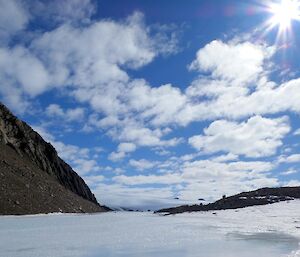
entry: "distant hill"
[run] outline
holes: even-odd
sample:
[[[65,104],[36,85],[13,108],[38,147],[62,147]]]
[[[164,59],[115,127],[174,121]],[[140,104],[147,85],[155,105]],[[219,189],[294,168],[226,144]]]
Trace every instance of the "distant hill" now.
[[[50,143],[45,142],[41,136],[28,125],[14,116],[4,105],[0,103],[0,214],[28,214],[58,212],[100,212],[110,210],[108,208],[99,204],[89,188],[81,177],[66,163],[58,156],[56,151]]]
[[[281,187],[277,188],[264,188],[253,191],[248,192],[244,192],[233,196],[227,197],[224,196],[223,198],[215,202],[204,205],[186,205],[170,208],[162,209],[155,212],[157,213],[177,214],[180,213],[189,212],[206,211],[217,210],[236,209],[241,208],[258,205],[263,205],[270,204],[282,201],[292,200],[300,198],[300,187]]]

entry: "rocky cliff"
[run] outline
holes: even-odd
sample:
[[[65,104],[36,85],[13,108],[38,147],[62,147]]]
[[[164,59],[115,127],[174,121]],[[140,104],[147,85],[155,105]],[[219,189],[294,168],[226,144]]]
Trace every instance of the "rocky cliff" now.
[[[41,188],[49,186],[49,190],[46,189],[36,193],[42,194],[45,193],[47,196],[51,190],[50,196],[55,195],[60,198],[60,206],[54,204],[55,211],[60,210],[68,212],[91,212],[108,210],[100,206],[89,188],[81,177],[66,163],[58,156],[56,151],[52,145],[44,141],[43,138],[28,125],[14,116],[4,105],[0,103],[0,156],[1,160],[0,167],[2,173],[0,175],[1,182],[0,201],[9,190],[10,186],[14,186],[19,185],[23,178],[25,179],[28,175],[33,176],[22,186],[31,187],[32,191],[38,188],[32,188],[31,184]],[[64,192],[72,198],[73,205],[68,210],[65,205],[68,201],[68,196],[64,201],[62,196],[57,195],[59,191],[61,195]],[[84,203],[85,209],[81,206],[76,206],[75,199]],[[25,196],[28,190],[22,191],[22,187],[18,186],[14,190],[21,190]],[[18,203],[14,205],[21,205],[20,200],[13,200]],[[35,207],[35,212],[40,212]],[[15,176],[10,177],[14,172]],[[47,198],[46,195],[40,198]],[[11,177],[11,181],[7,179]],[[47,211],[51,212],[51,208]],[[18,192],[11,192],[13,194]]]

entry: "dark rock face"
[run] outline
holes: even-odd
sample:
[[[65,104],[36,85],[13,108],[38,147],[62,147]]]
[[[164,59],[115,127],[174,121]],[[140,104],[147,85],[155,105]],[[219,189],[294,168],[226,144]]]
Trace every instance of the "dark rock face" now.
[[[300,187],[281,187],[279,188],[264,188],[253,191],[248,192],[244,192],[233,196],[227,197],[224,196],[223,198],[213,203],[210,203],[206,205],[185,205],[172,208],[162,209],[155,212],[157,213],[163,213],[174,214],[187,212],[204,211],[218,210],[235,209],[241,208],[258,205],[263,205],[270,204],[282,201],[292,200],[300,198]]]
[[[4,105],[0,103],[0,145],[2,145],[2,152],[9,152],[8,147],[15,151],[9,153],[12,154],[20,161],[17,163],[7,163],[9,167],[19,164],[21,170],[24,169],[23,164],[28,162],[29,160],[32,170],[39,170],[47,175],[46,179],[51,178],[51,181],[56,181],[64,188],[76,195],[91,203],[97,207],[98,211],[104,210],[105,208],[100,207],[94,195],[81,177],[66,163],[58,156],[56,151],[52,145],[44,141],[42,137],[29,126],[14,116]],[[4,168],[6,160],[3,159],[0,167]],[[7,158],[7,156],[2,156],[2,158]]]

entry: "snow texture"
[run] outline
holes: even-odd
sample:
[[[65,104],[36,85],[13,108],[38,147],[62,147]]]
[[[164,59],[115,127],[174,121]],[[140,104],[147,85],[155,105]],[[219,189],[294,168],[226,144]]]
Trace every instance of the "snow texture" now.
[[[152,257],[156,256],[163,257],[251,257],[255,256],[266,257],[299,257],[300,225],[300,200],[264,206],[259,206],[236,210],[183,214],[172,216],[161,216],[150,213],[136,213],[124,212],[89,215],[62,214],[23,216],[6,216],[0,217],[0,257],[113,257]]]

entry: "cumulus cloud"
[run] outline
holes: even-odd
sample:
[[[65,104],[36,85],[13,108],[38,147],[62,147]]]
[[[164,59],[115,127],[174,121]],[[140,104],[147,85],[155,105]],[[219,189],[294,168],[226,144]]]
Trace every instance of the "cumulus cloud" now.
[[[99,172],[101,171],[101,167],[99,167],[97,161],[92,159],[89,159],[89,157],[85,158],[82,158],[74,159],[72,162],[73,169],[78,172],[81,176],[87,175],[91,173]]]
[[[22,47],[17,47],[8,50],[4,48],[0,49],[1,80],[2,83],[9,82],[13,88],[16,85],[20,85],[24,92],[30,96],[36,96],[43,92],[44,88],[48,85],[49,81],[48,73],[43,64],[33,55],[26,49]]]
[[[179,89],[175,88],[170,85],[165,85],[155,89],[148,85],[142,80],[131,80],[126,70],[139,68],[149,63],[159,54],[170,51],[157,46],[168,42],[169,38],[163,31],[158,28],[159,36],[153,36],[149,34],[149,30],[144,23],[143,15],[137,12],[122,21],[104,20],[94,21],[83,27],[77,27],[70,23],[64,23],[51,31],[35,36],[28,49],[18,45],[11,49],[3,48],[0,54],[1,80],[2,87],[1,91],[2,99],[9,105],[23,112],[30,99],[52,89],[65,90],[63,91],[80,102],[87,102],[98,113],[102,115],[101,121],[97,121],[97,126],[110,128],[123,119],[116,134],[119,134],[118,140],[131,142],[139,146],[156,146],[160,145],[173,146],[179,143],[179,139],[161,140],[163,133],[160,129],[152,129],[139,121],[153,118],[152,123],[157,125],[170,122],[185,100]],[[58,106],[52,105],[47,108],[48,115],[53,117],[53,114],[71,121],[83,116],[83,110],[79,108],[72,110],[63,110]],[[65,11],[74,9],[78,5],[78,1],[71,1]],[[112,154],[113,159],[123,158],[124,154],[120,151]],[[131,114],[134,110],[140,113],[138,120],[133,120]],[[93,123],[84,127],[84,131],[91,131]],[[171,104],[170,99],[176,99],[177,105]],[[57,4],[55,0],[50,6],[50,10]],[[145,94],[149,95],[143,101],[139,100]],[[89,1],[84,1],[83,6],[89,5]],[[173,35],[171,40],[175,40]]]
[[[300,154],[291,154],[293,155],[285,156],[279,156],[278,161],[278,163],[295,163],[300,162]]]
[[[129,77],[125,69],[137,69],[151,62],[162,50],[156,47],[156,41],[151,36],[143,20],[143,15],[137,12],[122,21],[104,20],[94,21],[83,27],[78,27],[68,23],[64,23],[51,31],[35,36],[27,48],[18,44],[12,48],[2,48],[0,54],[1,76],[1,84],[17,89],[19,93],[19,99],[23,99],[27,96],[34,97],[51,89],[69,87],[69,94],[82,102],[89,102],[95,110],[105,113],[109,113],[115,110],[121,110],[124,105],[119,103],[118,99],[126,87]],[[79,1],[67,2],[72,11],[72,4],[78,5]],[[8,98],[8,94],[3,90],[1,94]],[[80,5],[84,4],[80,0]]]
[[[31,49],[39,55],[42,60],[46,63],[55,83],[59,85],[63,85],[67,84],[82,88],[103,88],[97,92],[100,94],[108,87],[104,84],[114,82],[127,82],[128,76],[122,67],[138,68],[150,62],[156,55],[153,49],[151,40],[146,31],[141,14],[136,13],[122,23],[107,20],[95,22],[88,26],[79,29],[67,24],[65,24],[50,32],[44,34],[32,42]],[[85,97],[93,98],[94,92],[87,91],[85,95],[80,97],[79,91],[76,95],[81,101]],[[91,103],[94,100],[90,99]]]
[[[260,175],[265,172],[269,171],[275,166],[271,163],[267,162],[262,162],[258,161],[250,162],[234,161],[226,163],[212,160],[201,160],[197,161],[189,162],[184,163],[183,168],[183,177],[187,180],[195,180],[203,178],[206,181],[210,179],[216,179],[219,175],[221,181],[228,179],[245,179],[249,177]]]
[[[273,53],[272,48],[264,45],[248,43],[240,43],[236,45],[232,43],[227,43],[218,42],[225,50],[230,48],[231,61],[237,67],[250,66],[245,71],[251,71],[250,75],[239,71],[226,70],[222,70],[221,75],[214,75],[216,69],[222,69],[212,65],[208,75],[195,80],[184,92],[178,88],[169,84],[157,87],[153,87],[143,80],[131,80],[126,85],[126,90],[122,89],[122,85],[115,83],[113,92],[104,92],[108,96],[102,104],[101,97],[97,97],[93,94],[96,109],[106,113],[108,116],[101,120],[102,125],[114,125],[123,117],[135,112],[139,120],[147,121],[148,125],[158,127],[162,126],[177,125],[185,126],[195,121],[209,120],[222,117],[233,118],[241,118],[251,116],[254,114],[260,114],[276,113],[282,110],[291,110],[298,111],[299,107],[294,100],[297,98],[300,91],[298,81],[290,81],[279,86],[267,79],[265,68],[265,64],[269,59]],[[257,59],[254,55],[241,60],[239,53],[248,50],[248,48],[256,50]],[[292,101],[283,101],[281,97],[283,94],[283,98],[292,97]],[[240,81],[234,83],[229,79],[234,77]],[[111,106],[108,111],[102,106]],[[256,90],[250,90],[254,85],[256,86]],[[200,52],[211,46],[207,45]],[[241,75],[240,79],[236,74]],[[211,61],[216,63],[216,59]],[[243,61],[243,65],[238,64]]]
[[[175,174],[167,174],[165,175],[145,175],[129,176],[125,176],[123,175],[114,177],[113,180],[118,183],[126,185],[136,185],[155,184],[168,184],[166,185],[173,184],[178,184],[182,183],[181,177]]]
[[[109,159],[113,161],[118,161],[126,157],[128,152],[129,153],[134,152],[136,149],[136,145],[132,143],[125,142],[121,143],[118,146],[117,152],[113,152],[109,155]]]
[[[152,119],[151,123],[158,126],[172,123],[174,122],[174,118],[181,109],[185,107],[187,100],[186,96],[182,93],[180,89],[173,86],[169,84],[160,86],[155,88],[148,85],[143,81],[139,80],[132,83],[131,90],[129,91],[127,96],[129,105],[133,111],[141,112],[141,117],[145,119]]]
[[[29,14],[23,5],[24,5],[23,1],[17,0],[9,0],[11,1],[4,0],[0,0],[0,43],[6,43],[9,39],[12,36],[25,28],[29,20],[30,16]]]
[[[189,68],[199,70],[201,76],[192,82],[192,84],[184,91],[187,98],[186,104],[180,110],[174,118],[175,123],[185,126],[195,121],[211,120],[221,118],[240,119],[255,115],[259,115],[274,114],[285,111],[300,112],[299,106],[296,99],[300,96],[300,86],[299,79],[290,80],[279,85],[268,79],[269,68],[271,64],[270,58],[274,52],[274,48],[266,45],[258,44],[247,42],[241,43],[214,41],[199,49],[197,58]],[[255,52],[249,56],[246,52],[249,47]],[[224,54],[229,58],[219,58]],[[214,50],[219,51],[216,55]],[[226,64],[229,60],[230,64]]]
[[[118,150],[120,152],[126,152],[124,153],[134,152],[136,149],[136,145],[132,143],[121,143],[120,145],[119,143]]]
[[[84,117],[85,111],[84,109],[79,107],[71,109],[63,110],[61,106],[56,104],[50,104],[46,109],[46,113],[49,117],[56,118],[60,118],[70,122],[73,121],[81,121]]]
[[[256,80],[260,74],[264,73],[264,67],[263,67],[265,58],[273,53],[272,48],[265,48],[262,46],[253,44],[248,42],[230,44],[217,40],[211,42],[197,52],[197,56],[196,58],[189,67],[192,70],[197,70],[206,72],[210,72],[215,79],[221,79],[226,80],[236,85],[240,86]]]
[[[227,163],[210,160],[197,160],[199,161],[186,162],[183,166],[183,172],[182,176],[184,181],[186,181],[187,186],[181,190],[180,194],[183,199],[195,199],[195,197],[202,197],[210,201],[220,198],[224,194],[234,194],[243,191],[247,191],[266,186],[275,186],[279,183],[277,179],[272,177],[269,173],[274,167],[273,163],[256,161],[252,162],[233,161]]]
[[[180,143],[182,139],[178,138],[174,138],[166,140],[161,139],[164,135],[165,134],[164,130],[158,129],[153,129],[155,130],[145,127],[144,127],[139,124],[135,122],[128,122],[125,127],[121,129],[120,133],[116,133],[112,134],[113,136],[114,137],[120,140],[124,140],[126,141],[133,142],[137,145],[142,146],[151,146],[149,147],[156,146],[174,146]]]
[[[157,163],[152,161],[149,161],[145,159],[136,160],[132,159],[129,162],[130,166],[131,166],[141,171],[148,169],[150,169],[156,166]]]
[[[124,152],[111,152],[108,157],[109,160],[114,161],[114,162],[119,161],[126,157],[126,153]]]
[[[41,61],[32,54],[29,50],[21,46],[17,46],[10,49],[8,48],[0,48],[0,84],[1,82],[0,92],[3,97],[5,101],[8,105],[13,107],[19,111],[24,107],[23,102],[26,102],[26,97],[34,97],[38,95],[44,91],[45,87],[47,87],[50,79],[48,72]]]
[[[161,52],[155,47],[156,41],[151,37],[140,13],[136,13],[122,21],[102,20],[93,22],[82,28],[78,28],[70,24],[64,24],[55,29],[35,38],[28,49],[21,48],[26,55],[32,65],[27,61],[14,76],[14,65],[10,65],[4,69],[2,96],[11,104],[19,101],[23,96],[33,97],[50,89],[59,87],[80,102],[87,102],[102,118],[91,118],[84,128],[85,131],[91,131],[93,127],[105,129],[112,138],[121,142],[126,141],[133,143],[137,146],[174,146],[182,141],[178,138],[163,140],[165,134],[161,128],[178,125],[185,126],[192,122],[220,118],[228,118],[233,119],[291,110],[300,112],[298,102],[300,91],[300,83],[296,80],[277,86],[266,78],[265,64],[273,53],[272,47],[247,42],[240,43],[213,41],[198,51],[197,58],[189,68],[210,73],[206,77],[195,80],[184,92],[178,88],[169,84],[153,87],[143,80],[131,79],[126,70],[139,68],[151,62]],[[120,159],[125,157],[124,153],[117,151],[111,155],[112,159]],[[18,55],[11,54],[4,58],[3,64],[8,59],[19,61]],[[30,80],[31,76],[22,77],[23,73],[35,75],[39,74],[34,83]],[[7,87],[12,87],[15,92],[14,97],[7,93]],[[83,114],[81,110],[76,110],[75,116]],[[216,52],[225,57],[216,59]],[[248,89],[256,84],[256,91]],[[225,63],[229,58],[231,67]],[[22,60],[26,59],[22,53]],[[9,81],[12,76],[13,82]]]
[[[224,194],[234,194],[243,191],[252,190],[259,187],[279,185],[279,180],[270,176],[270,172],[275,166],[271,162],[255,161],[251,162],[233,161],[224,162],[223,157],[219,160],[215,159],[207,160],[185,161],[177,163],[176,172],[175,171],[175,165],[172,172],[161,172],[160,174],[140,175],[129,176],[125,175],[117,176],[113,177],[113,181],[118,185],[124,187],[124,186],[137,187],[144,186],[144,189],[152,188],[155,185],[164,185],[167,187],[176,187],[176,195],[188,202],[196,202],[199,197],[204,198],[208,201],[212,201],[218,199]],[[174,194],[162,196],[168,196],[169,200],[175,196]],[[177,162],[172,157],[171,163]],[[158,168],[163,165],[157,165]]]
[[[108,184],[100,183],[93,191],[100,202],[108,206],[115,207],[123,207],[141,210],[156,210],[160,208],[170,207],[176,205],[186,203],[186,201],[175,200],[174,198],[173,191],[171,187],[158,188],[159,187],[148,187],[144,188],[140,187],[129,187],[125,185],[115,183],[113,184]],[[110,192],[109,194],[106,192]]]
[[[217,156],[218,157],[213,157],[212,160],[216,162],[223,162],[234,161],[239,159],[239,156],[231,153],[229,153],[229,154]]]
[[[295,169],[291,168],[292,169],[289,169],[285,171],[280,173],[281,175],[285,176],[294,175],[292,174],[296,174],[299,172]]]
[[[247,157],[258,157],[269,156],[275,154],[278,147],[282,145],[282,140],[286,134],[290,131],[289,118],[285,117],[274,119],[270,119],[259,116],[254,116],[247,121],[240,123],[223,120],[214,121],[209,127],[204,130],[204,135],[193,136],[189,139],[189,143],[196,149],[208,153],[212,153],[221,151],[239,155],[243,155]]]

